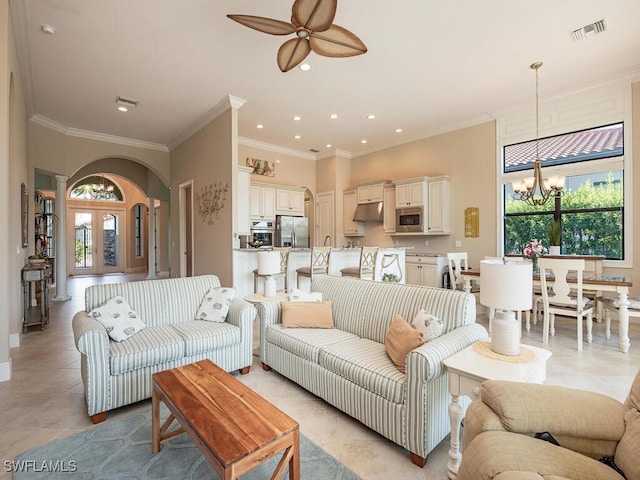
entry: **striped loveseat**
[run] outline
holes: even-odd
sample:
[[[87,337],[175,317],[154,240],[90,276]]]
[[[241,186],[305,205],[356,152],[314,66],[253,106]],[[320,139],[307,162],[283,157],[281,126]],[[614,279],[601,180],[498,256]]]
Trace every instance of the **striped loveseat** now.
[[[273,369],[409,451],[413,463],[423,468],[428,453],[450,432],[448,376],[442,360],[488,335],[484,327],[475,323],[475,298],[460,291],[368,281],[354,278],[319,275],[312,280],[311,291],[322,292],[323,300],[331,300],[335,329],[282,328],[280,303],[276,301],[263,302],[257,306],[261,322],[261,360],[266,370]],[[386,354],[384,343],[386,334],[395,315],[399,314],[409,321],[423,308],[443,322],[444,328],[441,336],[411,351],[407,357],[406,374],[400,372]]]
[[[88,412],[95,424],[104,420],[107,411],[151,397],[151,377],[153,373],[208,358],[225,370],[248,373],[252,360],[253,324],[256,313],[255,307],[241,299],[234,299],[224,323],[194,320],[203,298],[210,288],[220,286],[219,278],[213,274],[192,277],[151,280],[90,286],[85,291],[85,310],[76,313],[72,322],[76,345],[81,354],[81,371]],[[147,327],[122,342],[112,341],[101,323],[90,317],[87,313],[116,296],[122,296],[137,313]]]

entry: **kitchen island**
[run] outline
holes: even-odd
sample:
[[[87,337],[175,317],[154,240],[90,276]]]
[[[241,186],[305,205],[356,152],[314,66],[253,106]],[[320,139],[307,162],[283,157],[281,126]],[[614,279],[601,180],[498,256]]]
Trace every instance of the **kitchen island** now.
[[[257,253],[263,249],[233,249],[233,286],[237,288],[237,296],[243,296],[253,294],[253,272],[258,266]],[[394,274],[400,279],[398,283],[405,283],[405,251],[408,247],[381,247],[377,256],[374,281],[381,281],[385,273]],[[348,267],[359,266],[361,248],[334,247],[331,253],[329,268],[329,275],[341,276],[341,269]],[[287,275],[289,288],[296,288],[296,269],[302,267],[310,265],[311,257],[311,248],[295,248],[290,251]],[[300,278],[300,288],[308,292],[310,284],[308,278]],[[277,290],[283,290],[283,280],[277,279]],[[258,284],[258,294],[264,290],[263,282],[261,279]]]

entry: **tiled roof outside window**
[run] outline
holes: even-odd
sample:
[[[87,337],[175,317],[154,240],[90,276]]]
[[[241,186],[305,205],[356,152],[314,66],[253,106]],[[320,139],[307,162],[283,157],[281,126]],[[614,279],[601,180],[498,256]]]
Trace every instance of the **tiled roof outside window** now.
[[[610,157],[619,156],[624,153],[623,136],[623,123],[611,125],[550,137],[539,139],[538,144],[539,156],[545,166],[556,165]],[[504,146],[505,172],[524,170],[533,168],[533,164],[536,158],[536,140]]]

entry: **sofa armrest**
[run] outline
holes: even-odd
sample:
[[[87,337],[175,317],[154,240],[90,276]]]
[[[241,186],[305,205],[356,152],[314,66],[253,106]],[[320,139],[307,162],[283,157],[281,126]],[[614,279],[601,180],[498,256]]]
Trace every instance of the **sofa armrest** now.
[[[446,368],[443,361],[450,356],[460,351],[479,340],[487,338],[488,334],[485,328],[478,324],[471,324],[465,326],[459,327],[441,336],[434,339],[411,351],[407,357],[407,381],[408,385],[412,382],[428,382],[433,380],[445,372]]]
[[[256,303],[256,307],[258,315],[260,318],[260,345],[262,346],[266,345],[266,330],[268,326],[281,323],[281,310],[280,305],[281,301],[273,299],[275,300],[267,300]],[[265,350],[267,349],[260,347],[260,358],[263,363],[268,363],[265,357]]]
[[[249,341],[250,345],[253,341],[253,324],[256,317],[256,308],[251,304],[239,298],[235,298],[230,306],[226,320],[227,322],[240,328],[241,336],[241,342]]]
[[[81,372],[89,417],[109,410],[109,378],[110,374],[109,351],[109,338],[104,326],[94,319],[88,316],[87,312],[81,311],[74,315],[72,323],[76,347],[81,354]]]

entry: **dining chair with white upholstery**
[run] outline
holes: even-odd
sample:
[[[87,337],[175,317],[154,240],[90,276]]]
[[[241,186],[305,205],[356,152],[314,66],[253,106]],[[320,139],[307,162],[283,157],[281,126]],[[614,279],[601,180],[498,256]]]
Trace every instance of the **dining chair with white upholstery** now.
[[[556,259],[541,257],[538,261],[540,271],[541,291],[543,302],[543,343],[547,344],[549,335],[555,335],[555,315],[571,316],[576,317],[577,338],[577,349],[582,352],[583,346],[583,318],[586,318],[587,330],[587,341],[591,344],[592,336],[593,304],[583,294],[583,273],[585,269],[585,259]],[[568,282],[568,275],[575,275],[575,282]],[[550,282],[548,276],[553,279]]]
[[[601,306],[604,311],[605,331],[605,335],[608,340],[610,338],[611,312],[616,312],[619,316],[619,301],[618,297],[602,295],[597,297],[597,305]],[[640,317],[640,298],[628,298],[629,304],[627,308],[629,318],[630,317]]]

